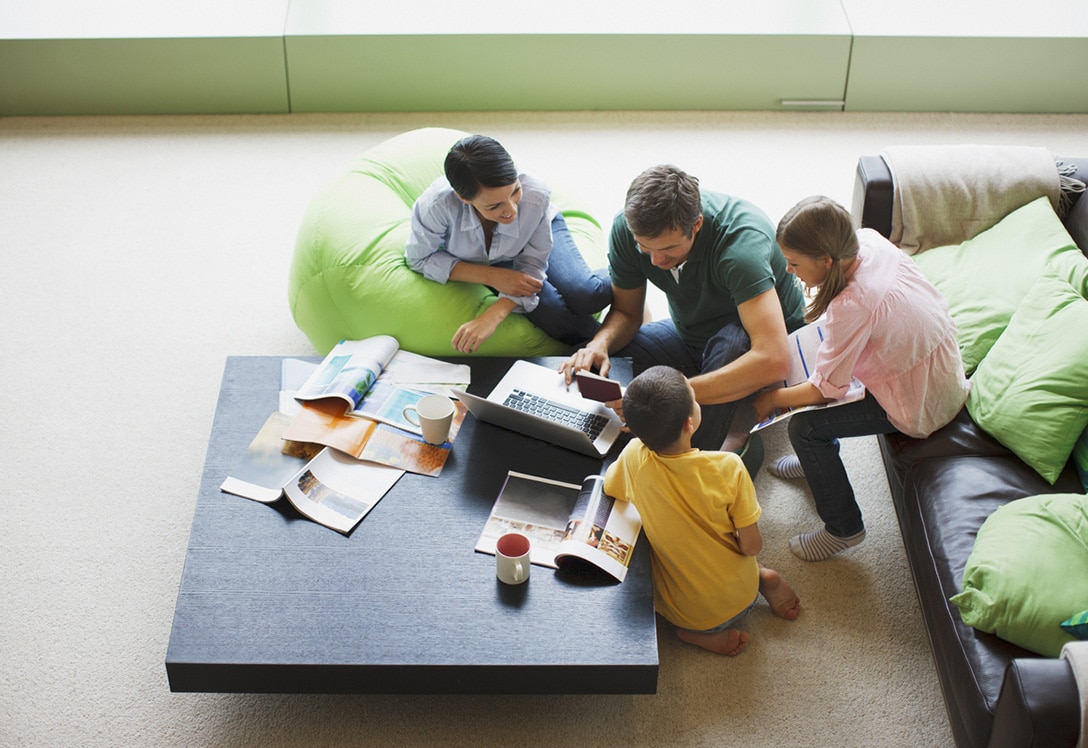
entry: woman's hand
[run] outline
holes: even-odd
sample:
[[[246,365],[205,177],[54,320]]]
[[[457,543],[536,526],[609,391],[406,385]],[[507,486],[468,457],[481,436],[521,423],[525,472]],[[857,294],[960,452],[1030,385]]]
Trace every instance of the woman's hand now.
[[[540,292],[543,285],[542,281],[526,273],[509,268],[489,267],[489,273],[490,277],[486,284],[507,296],[518,297],[524,297],[531,296]]]
[[[515,308],[514,302],[506,298],[502,298],[495,302],[476,318],[461,325],[451,340],[452,347],[460,353],[475,353],[480,347],[495,331],[499,325]]]

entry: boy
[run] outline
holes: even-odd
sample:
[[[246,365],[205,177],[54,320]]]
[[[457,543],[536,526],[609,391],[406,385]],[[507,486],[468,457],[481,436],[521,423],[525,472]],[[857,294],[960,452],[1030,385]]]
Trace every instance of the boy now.
[[[798,617],[800,602],[792,587],[776,572],[758,565],[755,557],[763,543],[756,523],[761,514],[751,479],[740,458],[732,453],[695,450],[690,441],[701,422],[701,411],[687,378],[674,368],[655,365],[634,379],[623,395],[623,412],[628,427],[636,437],[626,446],[615,464],[606,471],[604,490],[615,498],[635,502],[651,547],[656,611],[676,626],[679,639],[723,655],[736,656],[750,641],[749,634],[734,628],[755,603],[758,593],[766,598],[775,614],[790,621]]]

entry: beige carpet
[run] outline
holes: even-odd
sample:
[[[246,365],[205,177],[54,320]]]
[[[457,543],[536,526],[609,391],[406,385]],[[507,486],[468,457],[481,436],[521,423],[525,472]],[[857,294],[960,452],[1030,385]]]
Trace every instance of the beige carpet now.
[[[436,124],[493,134],[527,167],[539,164],[577,187],[602,221],[618,210],[628,181],[646,165],[671,160],[701,177],[703,184],[752,198],[775,219],[799,198],[819,191],[850,204],[856,158],[892,144],[974,142],[1041,145],[1066,155],[1086,152],[1088,116],[581,113],[577,114],[383,115],[0,119],[0,442],[5,480],[0,504],[0,746],[261,746],[389,744],[710,745],[949,745],[945,712],[874,440],[854,440],[844,450],[870,529],[866,543],[838,560],[809,565],[793,558],[784,545],[789,535],[815,525],[805,488],[761,475],[756,482],[764,509],[765,563],[782,571],[803,597],[802,617],[788,624],[759,606],[750,617],[753,644],[739,659],[720,658],[682,644],[662,626],[659,694],[652,696],[528,697],[271,696],[170,694],[163,664],[194,503],[224,358],[229,354],[313,354],[286,308],[285,278],[299,217],[317,188],[361,151],[405,129]],[[769,455],[786,450],[783,429],[768,430]]]

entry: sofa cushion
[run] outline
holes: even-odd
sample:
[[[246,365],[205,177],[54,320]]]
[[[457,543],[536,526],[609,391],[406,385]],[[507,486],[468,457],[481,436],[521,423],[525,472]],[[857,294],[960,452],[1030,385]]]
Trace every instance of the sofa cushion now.
[[[438,284],[411,270],[403,259],[414,201],[443,171],[443,161],[450,147],[467,133],[441,128],[426,128],[402,133],[362,154],[313,198],[300,225],[288,281],[288,299],[294,320],[322,355],[343,339],[361,339],[381,334],[394,336],[404,350],[435,356],[456,354],[450,342],[459,326],[477,316],[499,297],[483,285],[457,282]],[[521,314],[511,314],[476,353],[489,356],[553,355],[567,352],[567,348],[538,329]],[[607,265],[601,225],[551,182],[552,202],[562,211],[575,242],[592,268]]]
[[[994,226],[959,245],[934,248],[913,258],[929,279],[945,296],[958,331],[958,338],[966,372],[972,373],[1000,335],[1021,301],[1048,263],[1063,253],[1081,254],[1046,198],[1042,197],[1014,211]]]
[[[1073,451],[1073,461],[1080,479],[1086,491],[1088,491],[1088,429],[1087,427],[1075,443]]]
[[[1088,609],[1078,614],[1071,617],[1067,620],[1062,622],[1061,627],[1066,631],[1079,640],[1088,640]]]
[[[1088,425],[1088,336],[1073,332],[1088,330],[1088,300],[1053,268],[1048,268],[1034,285],[1013,316],[1009,324],[971,378],[971,391],[967,401],[967,410],[978,425],[1015,453],[1049,482],[1053,484],[1069,459],[1075,442]]]
[[[1088,567],[1088,496],[1077,494],[1046,494],[1013,501],[997,509],[981,526],[963,574],[962,591],[950,599],[966,624],[998,636],[1021,647],[1046,656],[1057,657],[1063,645],[1074,638],[1061,627],[1061,623],[1082,610],[1088,595],[1088,575],[1076,572]]]

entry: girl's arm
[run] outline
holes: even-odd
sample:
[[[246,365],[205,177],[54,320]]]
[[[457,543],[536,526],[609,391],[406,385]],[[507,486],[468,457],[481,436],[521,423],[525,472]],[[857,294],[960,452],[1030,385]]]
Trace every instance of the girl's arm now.
[[[809,405],[822,404],[828,401],[815,385],[805,382],[794,386],[769,390],[761,393],[754,398],[753,407],[758,419],[763,420],[777,410],[797,408]]]

